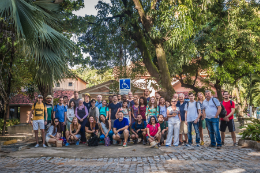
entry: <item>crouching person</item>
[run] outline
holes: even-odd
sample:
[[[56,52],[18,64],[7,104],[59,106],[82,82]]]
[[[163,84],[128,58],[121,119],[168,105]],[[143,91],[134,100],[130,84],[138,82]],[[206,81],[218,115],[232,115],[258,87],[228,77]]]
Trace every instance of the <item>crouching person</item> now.
[[[146,136],[148,141],[149,141],[151,147],[154,147],[158,148],[160,144],[161,135],[160,124],[159,124],[154,116],[153,115],[150,119],[150,121],[148,125],[147,126],[147,136]]]
[[[119,145],[123,144],[122,143],[122,139],[124,139],[123,147],[127,147],[127,142],[129,135],[128,126],[129,128],[129,122],[127,118],[124,118],[123,113],[124,112],[118,112],[118,120],[117,118],[114,122],[113,131],[114,132],[113,139],[119,142]]]
[[[66,131],[66,136],[67,142],[65,146],[69,146],[71,142],[75,141],[77,146],[78,145],[79,145],[81,137],[80,133],[79,135],[81,127],[81,126],[78,122],[77,116],[76,118],[75,116],[72,120],[72,122],[69,127],[69,131]]]
[[[137,121],[133,123],[131,130],[133,134],[132,133],[131,137],[133,140],[135,145],[138,141],[138,138],[141,138],[143,140],[143,144],[146,145],[146,121],[143,121],[142,119],[142,115],[138,114],[137,117]]]
[[[55,117],[54,121],[53,121],[51,126],[50,126],[46,135],[46,141],[48,146],[51,147],[51,144],[56,144],[56,140],[57,141],[60,139],[61,135],[61,133],[57,133],[60,131],[60,124],[58,119],[56,118]]]
[[[109,137],[109,140],[112,141],[113,131],[111,129],[111,122],[108,120],[107,120],[105,115],[101,114],[99,118],[101,123],[100,124],[101,127],[100,132],[101,130],[100,140],[104,142],[105,143],[107,137]],[[111,144],[106,144],[109,145]]]

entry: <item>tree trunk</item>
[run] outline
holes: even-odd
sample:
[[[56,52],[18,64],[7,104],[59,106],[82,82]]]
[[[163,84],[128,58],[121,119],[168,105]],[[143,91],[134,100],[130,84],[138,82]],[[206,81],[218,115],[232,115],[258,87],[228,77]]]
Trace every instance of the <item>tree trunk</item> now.
[[[218,96],[219,101],[223,101],[222,90],[221,88],[223,87],[220,85],[220,80],[217,79],[216,82],[216,84],[214,85],[216,89],[217,93],[217,98]]]

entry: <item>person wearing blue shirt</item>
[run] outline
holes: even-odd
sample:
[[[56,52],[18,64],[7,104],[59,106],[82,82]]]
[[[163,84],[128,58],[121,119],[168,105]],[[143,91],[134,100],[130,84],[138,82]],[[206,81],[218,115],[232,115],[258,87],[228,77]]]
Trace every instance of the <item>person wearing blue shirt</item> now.
[[[137,121],[132,124],[132,128],[131,129],[132,133],[131,137],[133,140],[135,145],[138,141],[138,138],[141,138],[143,141],[143,145],[146,145],[146,121],[143,121],[142,119],[142,115],[138,114],[137,117]]]
[[[54,105],[53,115],[53,119],[57,118],[59,120],[60,126],[60,131],[62,135],[63,133],[63,137],[65,137],[66,125],[67,109],[65,106],[64,104],[63,106],[63,97],[61,97],[59,98],[59,102],[55,107]]]
[[[189,102],[185,101],[184,100],[184,95],[185,94],[181,93],[179,95],[179,101],[177,103],[176,107],[179,107],[181,119],[180,127],[179,136],[179,145],[182,145],[183,143],[183,134],[184,132],[185,139],[184,143],[186,144],[188,141],[188,135],[187,137],[188,132],[188,128],[186,124],[185,123],[185,109],[184,111],[185,105]]]
[[[221,106],[219,101],[218,100],[218,99],[212,97],[211,95],[211,91],[207,90],[205,92],[205,96],[206,98],[203,102],[202,106],[204,118],[206,118],[206,122],[210,135],[211,143],[210,147],[215,147],[217,142],[217,149],[220,149],[222,145],[221,140],[221,138],[219,130],[219,115],[221,111]]]
[[[102,97],[103,96],[99,95],[98,94],[97,99],[95,106],[99,109],[102,107]]]
[[[124,118],[123,113],[124,112],[118,112],[117,117],[118,115],[118,120],[117,118],[114,122],[113,129],[114,134],[113,137],[114,140],[119,142],[119,146],[120,145],[122,144],[122,140],[124,140],[123,147],[127,147],[127,142],[129,135],[128,126],[129,128],[129,123],[127,118]]]

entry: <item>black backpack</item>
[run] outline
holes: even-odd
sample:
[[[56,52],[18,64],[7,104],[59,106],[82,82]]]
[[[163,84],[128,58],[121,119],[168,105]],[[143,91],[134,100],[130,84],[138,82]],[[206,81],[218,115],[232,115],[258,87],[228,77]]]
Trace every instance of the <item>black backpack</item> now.
[[[95,133],[93,133],[92,132],[91,137],[88,141],[88,146],[98,146],[99,139]]]
[[[195,101],[195,104],[198,115],[199,113],[197,107],[198,102]],[[187,110],[189,106],[189,102],[187,102]]]
[[[220,114],[219,115],[220,118],[224,118],[227,114],[227,112],[225,108],[222,103],[223,102],[220,102],[221,110]],[[218,108],[215,103],[214,98],[212,98],[212,100],[216,107],[218,110]],[[231,102],[232,102],[232,101],[231,100]],[[231,103],[231,105],[232,105],[232,104]]]

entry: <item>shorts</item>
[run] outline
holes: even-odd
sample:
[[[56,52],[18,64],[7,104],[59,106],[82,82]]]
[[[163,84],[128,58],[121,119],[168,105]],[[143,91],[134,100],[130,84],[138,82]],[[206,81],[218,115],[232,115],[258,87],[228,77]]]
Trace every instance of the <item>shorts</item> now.
[[[138,138],[143,138],[143,136],[142,131],[137,133],[138,134]]]
[[[188,128],[186,124],[185,125],[185,121],[181,121],[180,125],[180,129],[179,134],[183,134],[183,131],[185,135],[186,134],[188,133]]]
[[[79,139],[81,138],[81,135],[79,134],[74,135]]]
[[[228,121],[222,121],[221,119],[220,124],[220,130],[221,132],[225,132],[226,131],[226,127],[228,127],[229,131],[230,132],[234,132],[235,131],[235,127],[234,120],[232,119],[227,122]]]
[[[206,120],[204,119],[205,120],[200,120],[199,123],[199,127],[203,127],[201,128],[206,129]]]
[[[147,141],[150,137],[149,138],[149,136],[146,136]],[[155,136],[151,136],[151,137],[155,137]],[[156,139],[157,138],[155,138],[155,139]]]
[[[40,130],[45,129],[44,120],[43,119],[41,120],[33,120],[33,130],[35,130],[35,131],[39,129],[39,128],[42,129]]]

